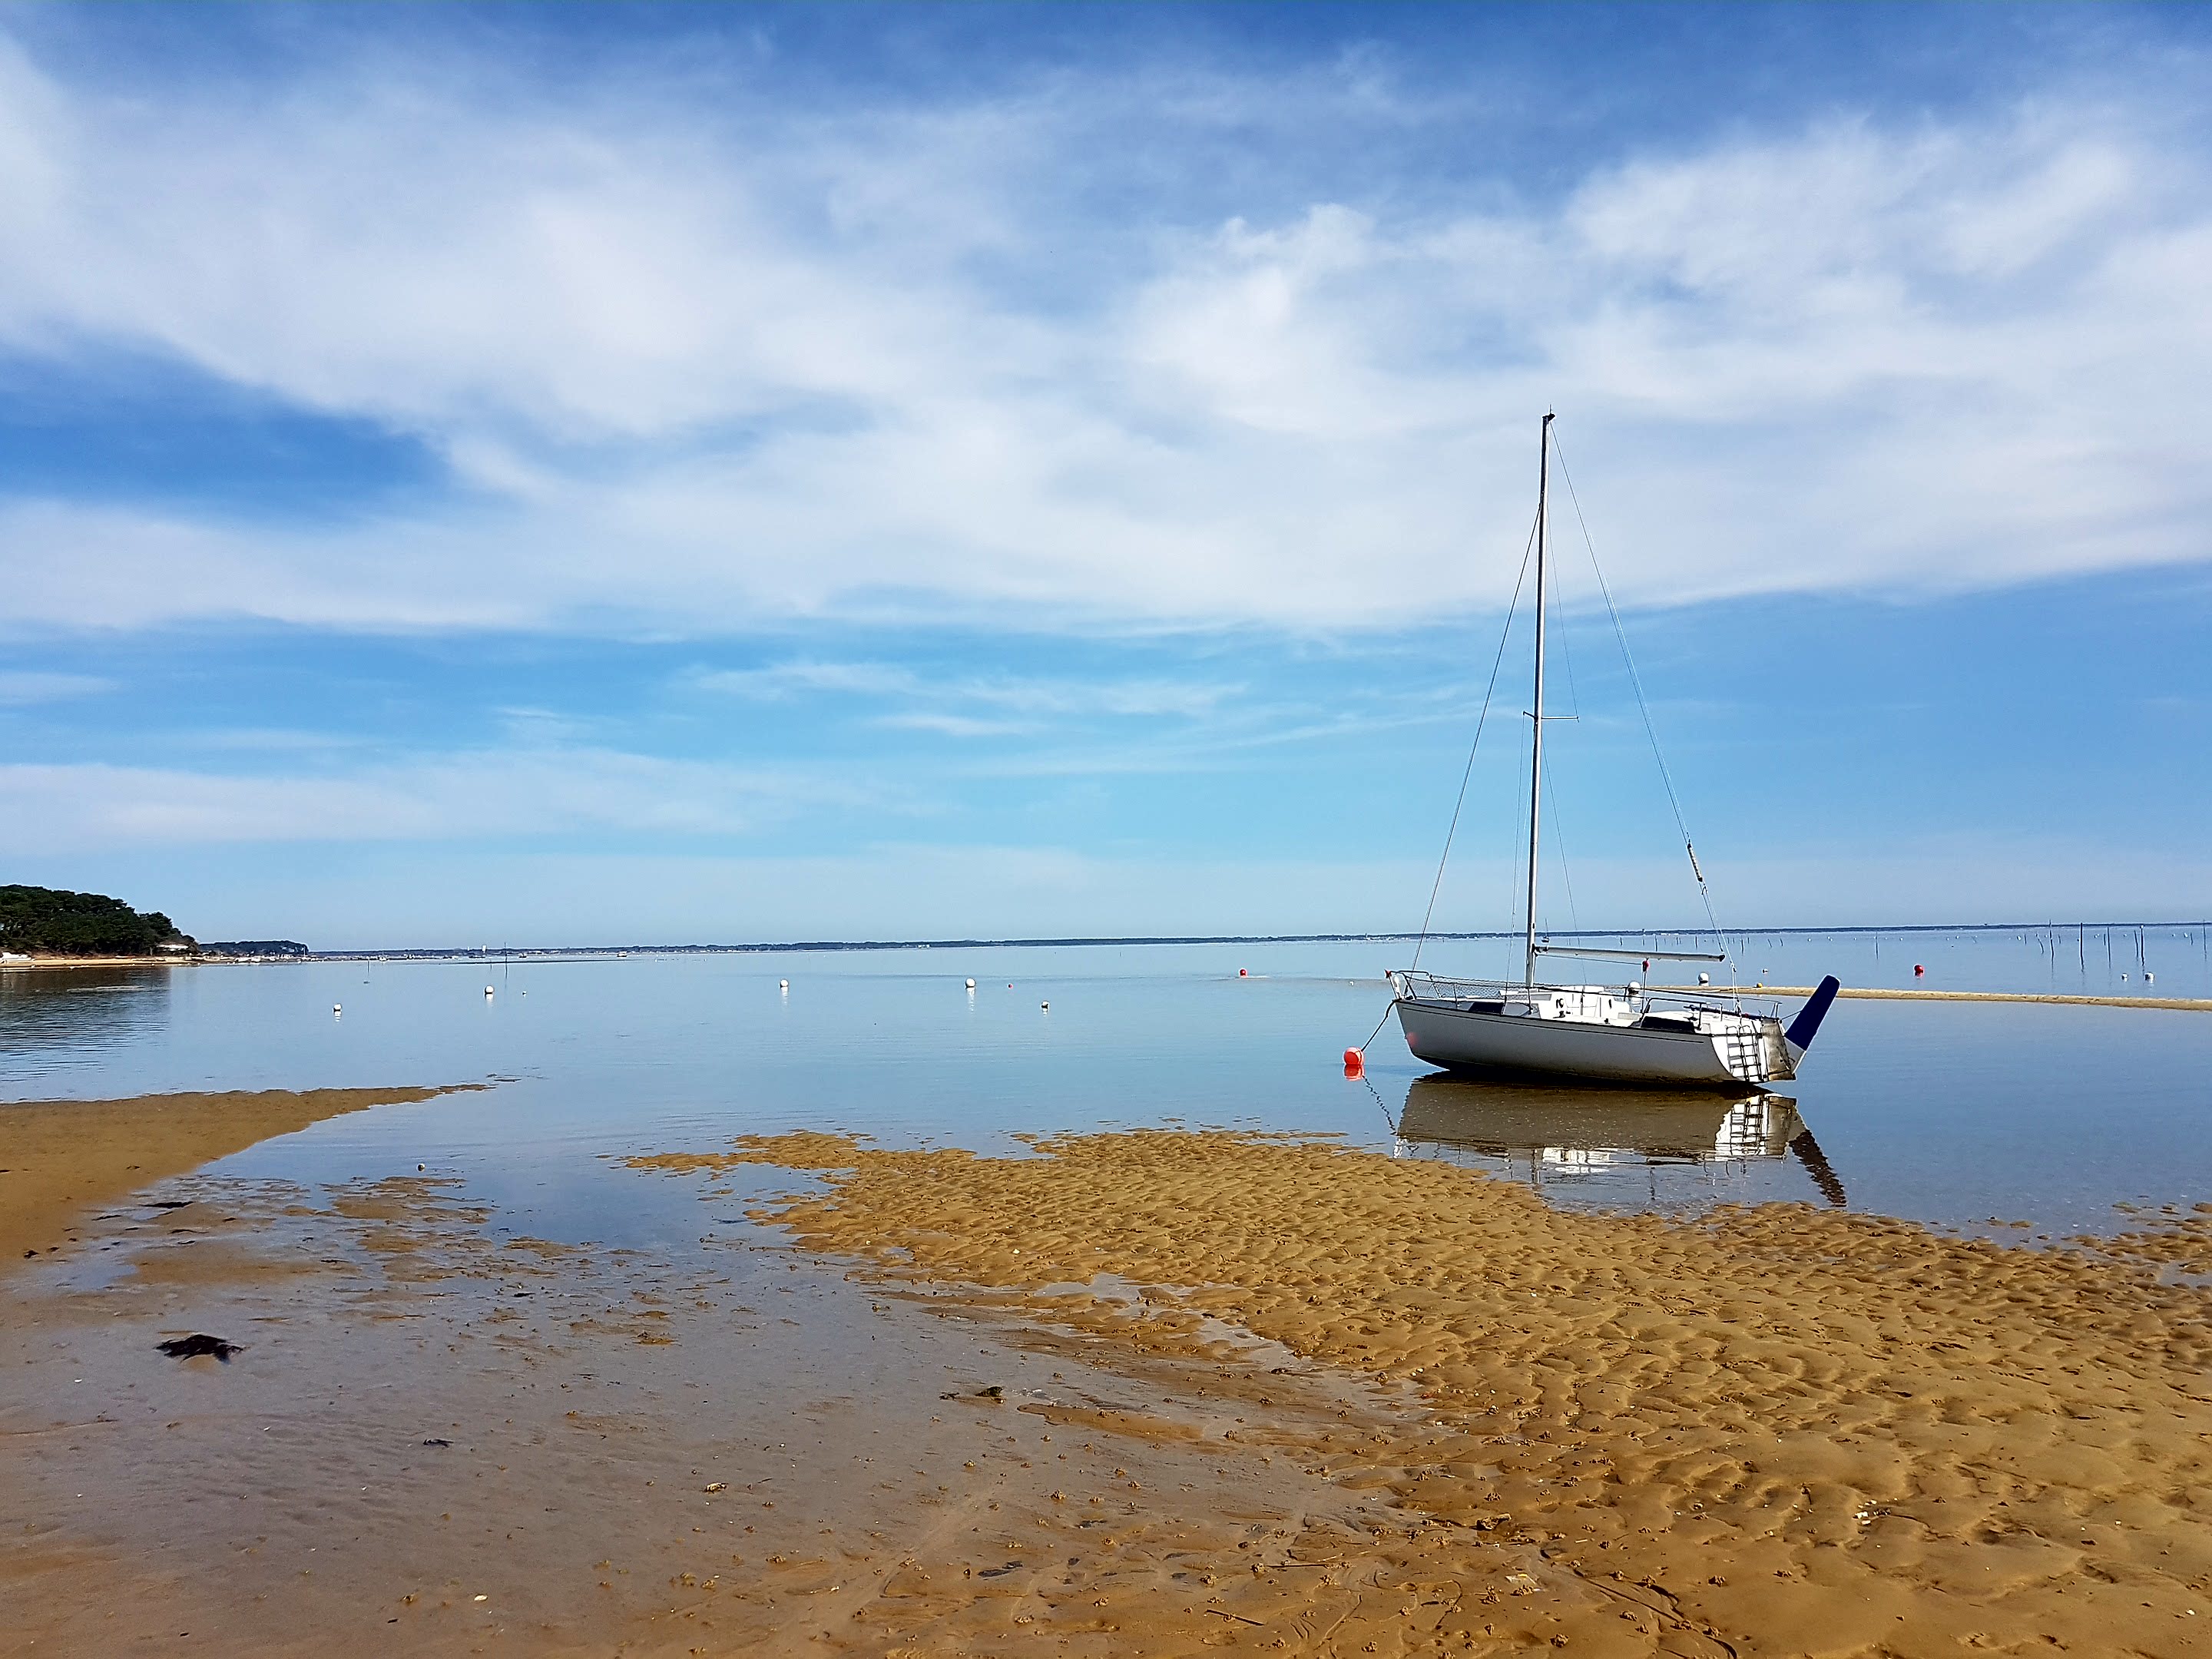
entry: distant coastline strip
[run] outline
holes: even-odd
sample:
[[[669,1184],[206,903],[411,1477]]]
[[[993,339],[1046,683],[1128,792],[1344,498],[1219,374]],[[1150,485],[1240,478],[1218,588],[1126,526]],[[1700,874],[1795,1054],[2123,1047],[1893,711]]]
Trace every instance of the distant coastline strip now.
[[[2104,996],[2077,994],[1880,988],[1844,988],[1838,992],[1838,997],[1874,1000],[2072,1005],[2212,1012],[2212,999],[2190,999],[2144,996]],[[1742,988],[1747,994],[1779,997],[1809,996],[1814,988],[1761,985]],[[1651,987],[1651,991],[1711,994],[1716,987]]]
[[[162,955],[0,952],[6,967],[211,963],[420,961],[584,961],[617,957],[748,954],[793,954],[898,951],[1390,943],[1412,943],[1422,936],[1410,930],[1302,933],[778,940],[616,945],[424,946],[318,951],[293,940],[216,942],[166,950]],[[1735,930],[1734,937],[1746,945],[1764,939],[1993,934],[2006,933],[2048,936],[2178,933],[2212,936],[2212,920],[1759,927]],[[1623,949],[1709,938],[1709,931],[1690,928],[1604,929],[1552,930],[1540,936],[1546,941],[1589,940]],[[2197,1006],[2187,1000],[1980,993],[1971,996],[1999,1000],[2068,1001],[2152,1006]],[[1440,941],[1520,940],[1521,930],[1431,932],[1425,938]],[[1844,996],[1951,996],[1951,993],[1845,990]],[[1809,994],[1785,988],[1778,994]]]

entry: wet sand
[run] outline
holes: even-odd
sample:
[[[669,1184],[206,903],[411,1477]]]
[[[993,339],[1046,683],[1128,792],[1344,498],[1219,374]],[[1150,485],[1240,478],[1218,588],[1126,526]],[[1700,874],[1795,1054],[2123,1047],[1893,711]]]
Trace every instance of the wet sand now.
[[[1462,1596],[1533,1597],[1559,1579],[1531,1547],[1488,1544],[1480,1581],[1438,1577],[1468,1547],[1398,1504],[1371,1454],[1407,1408],[1358,1379],[1249,1340],[1129,1350],[1047,1324],[993,1296],[870,1287],[725,1210],[748,1196],[724,1182],[699,1250],[645,1251],[517,1237],[450,1181],[429,1173],[319,1187],[189,1176],[88,1227],[79,1246],[17,1274],[0,1312],[15,1363],[0,1370],[0,1623],[15,1652],[87,1656],[194,1648],[228,1654],[1195,1654],[1264,1633],[1287,1651],[1392,1651],[1409,1614],[1432,1627]],[[155,1343],[191,1332],[236,1342],[234,1358],[167,1359]],[[219,1272],[173,1271],[220,1247]]]
[[[1193,1655],[1224,1647],[1277,1654],[1953,1655],[1964,1650],[2198,1653],[2208,1576],[2207,1218],[2155,1212],[2099,1246],[2033,1252],[1795,1206],[1722,1212],[1698,1224],[1555,1211],[1510,1182],[1292,1139],[1155,1132],[1042,1142],[1031,1158],[883,1151],[818,1134],[593,1164],[569,1177],[658,1222],[631,1246],[532,1237],[441,1168],[321,1184],[179,1175],[82,1222],[76,1243],[16,1267],[0,1303],[0,1630],[25,1654],[518,1654]],[[196,1333],[237,1343],[233,1359],[165,1358],[155,1343]]]
[[[76,1221],[161,1180],[331,1116],[380,1104],[420,1102],[447,1091],[435,1087],[161,1094],[107,1101],[48,1101],[0,1104],[0,1273],[10,1264],[73,1242]]]
[[[1795,1205],[1719,1212],[1698,1223],[1553,1211],[1522,1188],[1456,1169],[1260,1136],[1150,1132],[1042,1141],[1036,1158],[976,1158],[961,1152],[884,1152],[816,1134],[744,1142],[728,1154],[641,1159],[650,1168],[727,1170],[749,1159],[824,1171],[829,1189],[773,1208],[807,1249],[860,1258],[884,1282],[1000,1287],[1005,1308],[1130,1353],[1187,1351],[1216,1320],[1316,1363],[1416,1390],[1425,1413],[1369,1426],[1376,1480],[1410,1514],[1539,1548],[1555,1583],[1492,1613],[1478,1639],[1463,1594],[1450,1617],[1405,1646],[1446,1650],[1512,1638],[1594,1650],[1857,1655],[2008,1650],[2181,1655],[2201,1650],[2212,1607],[2212,1217],[2164,1212],[2102,1246],[2033,1250]],[[1627,1587],[1667,1611],[1664,1629],[1589,1592]],[[1143,1287],[1137,1304],[1088,1291],[1103,1276]]]

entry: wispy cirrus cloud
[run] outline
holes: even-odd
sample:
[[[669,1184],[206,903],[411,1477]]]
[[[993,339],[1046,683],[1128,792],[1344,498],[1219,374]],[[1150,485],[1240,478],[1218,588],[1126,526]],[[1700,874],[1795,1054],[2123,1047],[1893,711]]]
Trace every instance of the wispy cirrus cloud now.
[[[872,724],[886,730],[928,732],[956,738],[999,738],[1027,734],[1038,729],[1035,720],[994,719],[943,712],[909,710],[876,716]]]
[[[95,696],[118,689],[117,682],[105,677],[76,672],[39,671],[0,671],[0,707],[25,707]]]
[[[1369,199],[1306,184],[1296,144],[1231,216],[1168,164],[1178,142],[1282,103],[1277,81],[1062,70],[1024,91],[889,98],[834,119],[744,78],[710,95],[696,81],[623,76],[580,99],[489,68],[456,41],[407,65],[336,58],[274,95],[180,82],[117,94],[0,41],[0,343],[21,354],[140,350],[300,409],[380,422],[444,459],[450,492],[379,507],[372,522],[282,527],[72,498],[0,502],[0,556],[14,626],[126,625],[238,615],[368,629],[488,627],[714,635],[790,617],[1018,617],[1048,626],[1383,627],[1500,601],[1527,519],[1534,410],[1553,404],[1621,594],[1644,604],[1765,591],[1956,589],[2205,556],[2212,474],[2191,437],[2212,414],[2212,331],[2198,294],[2212,248],[2212,185],[2194,68],[2179,60],[2124,103],[2057,83],[2038,101],[1905,119],[1864,114],[1630,149],[1541,193],[1499,176],[1395,178]],[[1371,64],[1297,72],[1329,119],[1451,132],[1463,112],[1399,97]]]
[[[908,810],[896,787],[786,769],[738,767],[590,748],[549,747],[435,754],[280,774],[97,763],[0,764],[0,791],[11,807],[0,819],[0,854],[27,855],[139,846],[544,838],[605,832],[663,836],[757,835],[806,811],[861,809],[895,816]]]
[[[830,661],[799,659],[754,668],[700,671],[684,678],[686,687],[758,701],[780,702],[810,696],[912,696],[927,684],[918,672],[902,665],[870,661]]]
[[[1174,678],[1108,676],[1052,678],[1008,675],[931,674],[902,665],[880,661],[793,659],[756,668],[703,671],[685,677],[686,687],[758,701],[781,702],[811,696],[856,699],[885,710],[874,716],[879,724],[957,736],[983,736],[1030,730],[1048,720],[1085,719],[1203,720],[1236,702],[1244,689],[1239,684]],[[959,711],[994,710],[988,716]]]

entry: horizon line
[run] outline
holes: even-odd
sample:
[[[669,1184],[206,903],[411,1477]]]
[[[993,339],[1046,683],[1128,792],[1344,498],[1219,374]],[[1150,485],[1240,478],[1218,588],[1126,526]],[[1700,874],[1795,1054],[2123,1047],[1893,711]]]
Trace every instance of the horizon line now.
[[[576,957],[627,955],[761,954],[936,949],[1005,949],[1421,941],[1522,939],[1525,929],[1443,932],[1393,931],[1255,934],[1159,935],[787,940],[714,943],[547,945],[414,946],[306,951],[288,959],[331,960]],[[2135,920],[1755,927],[1725,930],[1721,939],[1752,937],[2045,932],[2052,933],[2212,928],[2212,920]],[[1712,938],[1713,928],[1671,927],[1547,930],[1540,936],[1547,939],[1595,939]],[[297,944],[295,940],[215,941],[200,947],[203,952],[219,951],[224,945]]]

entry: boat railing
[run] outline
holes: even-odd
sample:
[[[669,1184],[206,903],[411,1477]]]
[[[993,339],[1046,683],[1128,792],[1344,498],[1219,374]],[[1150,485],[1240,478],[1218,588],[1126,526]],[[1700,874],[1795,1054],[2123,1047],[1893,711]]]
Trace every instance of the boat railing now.
[[[1438,975],[1422,969],[1392,970],[1388,976],[1398,996],[1443,1001],[1498,1000],[1514,992],[1527,988],[1516,981],[1482,979],[1470,979]]]
[[[1748,994],[1740,988],[1714,986],[1692,991],[1674,989],[1642,990],[1638,993],[1650,1007],[1677,1007],[1689,1009],[1719,1009],[1737,1013],[1757,1014],[1762,1011],[1746,1006]],[[1771,1004],[1766,1012],[1773,1012]]]
[[[1437,975],[1424,969],[1392,970],[1388,976],[1397,996],[1449,1002],[1498,1001],[1522,994],[1529,988],[1522,981],[1466,978]],[[1734,1012],[1754,1012],[1745,1006],[1745,995],[1739,988],[1723,987],[1700,988],[1697,990],[1648,988],[1624,985],[1602,988],[1610,993],[1642,1000],[1647,1007],[1678,1007],[1686,1009],[1720,1009]]]

